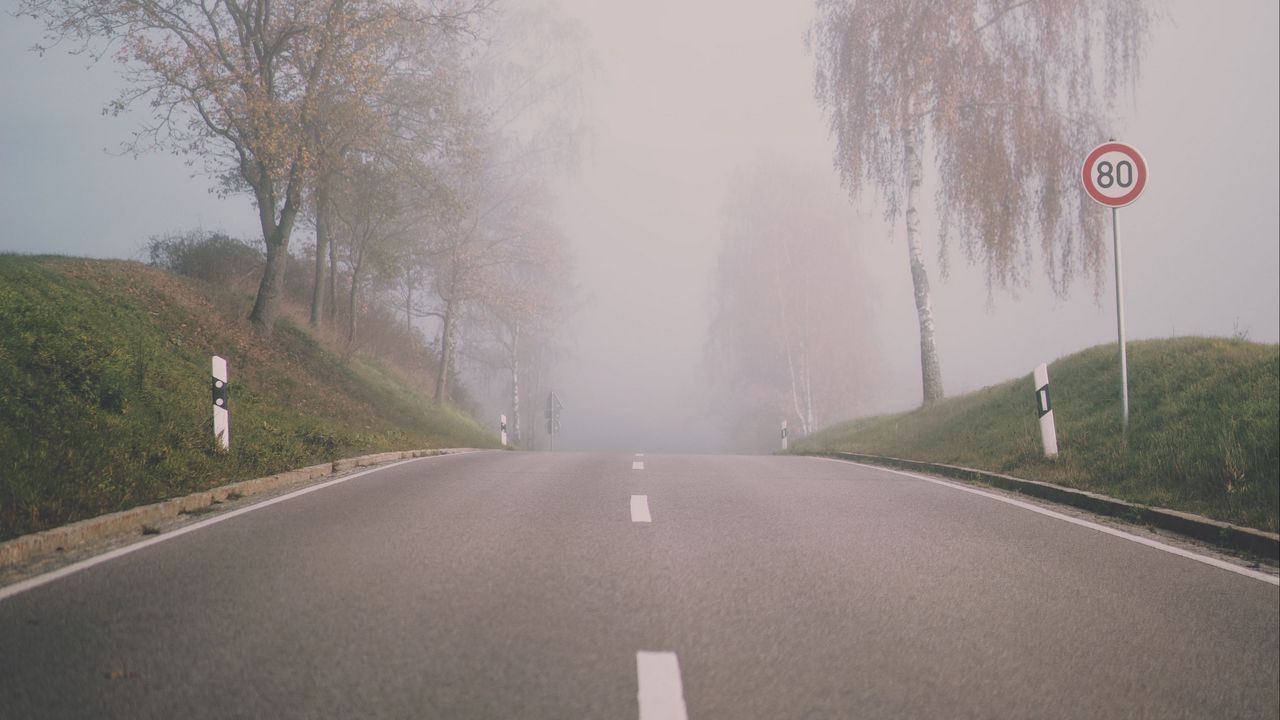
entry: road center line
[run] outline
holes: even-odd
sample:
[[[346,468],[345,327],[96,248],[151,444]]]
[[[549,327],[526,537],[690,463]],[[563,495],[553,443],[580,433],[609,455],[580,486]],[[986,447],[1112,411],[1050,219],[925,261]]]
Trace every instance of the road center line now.
[[[815,457],[814,459],[843,463],[903,476],[982,496],[1053,518],[1087,528],[1152,548],[1275,585],[1280,585],[1280,578],[1275,577],[1208,556],[1196,553],[1100,524],[1066,515],[1022,501],[951,482],[912,473],[861,463],[830,458]]]
[[[648,523],[652,522],[648,504],[647,495],[632,495],[630,499],[631,518],[633,522],[641,522]]]
[[[677,655],[673,652],[639,651],[637,657],[639,720],[687,720],[687,710],[683,695],[682,683]]]
[[[632,466],[632,470],[644,470],[644,461],[633,461]]]

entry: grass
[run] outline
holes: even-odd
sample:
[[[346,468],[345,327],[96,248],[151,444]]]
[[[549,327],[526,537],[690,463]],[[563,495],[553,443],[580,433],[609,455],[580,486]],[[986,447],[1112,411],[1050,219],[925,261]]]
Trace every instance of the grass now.
[[[130,262],[0,255],[0,540],[101,514],[182,495],[229,482],[354,455],[406,448],[494,445],[494,439],[475,421],[451,409],[438,407],[375,365],[365,362],[345,363],[296,326],[282,321],[270,341],[255,339],[246,322],[248,298]],[[215,353],[228,358],[231,378],[232,452],[219,452],[212,438],[209,357]]]
[[[1060,451],[1057,461],[1044,459],[1030,375],[907,413],[854,420],[824,430],[796,443],[796,452],[849,451],[965,466],[1097,492],[1135,502],[1190,512],[1236,524],[1276,532],[1280,510],[1280,346],[1217,338],[1180,338],[1129,343],[1131,421],[1128,433],[1122,432],[1119,402],[1119,361],[1114,345],[1095,347],[1061,359],[1050,365],[1051,390]]]

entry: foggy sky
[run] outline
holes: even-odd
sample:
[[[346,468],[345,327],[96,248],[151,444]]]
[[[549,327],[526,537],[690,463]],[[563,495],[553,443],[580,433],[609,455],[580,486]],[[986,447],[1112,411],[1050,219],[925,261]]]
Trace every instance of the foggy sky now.
[[[701,393],[710,286],[718,244],[721,207],[730,175],[766,152],[803,167],[831,168],[831,144],[812,94],[812,61],[800,39],[813,13],[811,0],[746,3],[735,0],[563,0],[562,8],[585,25],[601,67],[591,86],[591,139],[580,171],[560,183],[560,219],[575,248],[584,302],[570,330],[573,357],[556,369],[557,389],[566,407],[560,448],[649,452],[715,449],[719,434]],[[1267,0],[1177,1],[1166,4],[1169,19],[1155,28],[1137,91],[1121,105],[1124,116],[1111,134],[1142,149],[1151,170],[1143,198],[1120,212],[1129,338],[1242,333],[1259,342],[1280,339],[1280,45],[1276,2]],[[200,226],[252,238],[258,233],[248,198],[218,200],[178,157],[151,155],[138,159],[109,155],[136,125],[136,119],[103,117],[100,109],[120,85],[110,64],[85,69],[87,61],[55,51],[42,58],[25,50],[40,36],[35,22],[3,17],[0,25],[0,251],[52,252],[103,257],[133,257],[150,235]],[[1091,283],[1077,284],[1066,299],[1055,298],[1038,275],[1017,297],[998,291],[989,302],[981,270],[968,268],[958,254],[945,281],[933,266],[934,306],[945,388],[952,395],[1027,373],[1037,363],[1116,338],[1110,272],[1096,302]],[[866,340],[881,352],[891,380],[878,407],[902,410],[920,402],[918,336],[902,228],[885,225],[875,207],[864,203],[857,246],[881,285],[882,336]],[[922,224],[929,256],[935,247],[933,217],[925,211]]]

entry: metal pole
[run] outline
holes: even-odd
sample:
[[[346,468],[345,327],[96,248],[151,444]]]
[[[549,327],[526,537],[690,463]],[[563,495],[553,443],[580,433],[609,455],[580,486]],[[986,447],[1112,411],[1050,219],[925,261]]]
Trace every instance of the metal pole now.
[[[1112,208],[1116,298],[1117,322],[1120,356],[1121,376],[1122,414],[1123,429],[1127,431],[1129,420],[1129,401],[1127,367],[1127,354],[1123,302],[1122,261],[1121,252],[1118,236],[1118,208]]]

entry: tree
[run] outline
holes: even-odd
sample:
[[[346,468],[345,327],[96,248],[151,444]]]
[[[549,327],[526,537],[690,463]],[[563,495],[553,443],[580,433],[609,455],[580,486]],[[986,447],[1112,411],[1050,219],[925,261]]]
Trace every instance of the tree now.
[[[502,369],[509,377],[507,406],[512,418],[512,441],[518,445],[522,443],[521,410],[523,379],[536,360],[554,354],[557,333],[568,311],[573,294],[572,265],[567,239],[546,216],[547,199],[536,195],[526,199],[517,207],[509,227],[511,248],[510,262],[490,268],[489,290],[482,299],[490,336],[499,351],[492,364]]]
[[[334,193],[332,213],[342,231],[350,283],[348,301],[346,344],[348,354],[354,351],[363,285],[371,269],[378,269],[383,276],[391,274],[388,269],[402,261],[400,247],[406,243],[407,235],[404,189],[398,177],[394,173],[372,161],[365,161],[356,165],[329,189]],[[339,242],[336,234],[331,242]]]
[[[1077,269],[1100,278],[1105,256],[1101,215],[1088,212],[1078,188],[1077,165],[1088,148],[1106,137],[1103,127],[1119,91],[1135,82],[1151,16],[1142,0],[961,0],[919,3],[909,0],[818,0],[818,14],[807,39],[816,54],[816,96],[827,114],[835,145],[835,164],[852,196],[869,184],[884,199],[886,219],[904,222],[920,330],[923,399],[925,406],[943,397],[929,286],[918,229],[924,153],[931,141],[938,170],[936,204],[940,221],[939,256],[945,273],[949,242],[957,237],[968,262],[984,264],[989,288],[1024,284],[1036,239],[1056,291],[1064,293]]]
[[[221,179],[223,192],[249,190],[255,201],[266,251],[266,265],[251,315],[254,324],[269,332],[278,313],[290,238],[325,137],[313,131],[333,88],[348,88],[358,96],[404,56],[400,41],[414,38],[413,30],[436,28],[461,32],[482,4],[481,0],[238,0],[199,3],[195,0],[20,0],[19,12],[44,21],[49,42],[72,41],[99,57],[114,44],[130,85],[110,107],[117,113],[146,98],[155,115],[152,123],[141,128],[127,146],[136,152],[160,146],[203,158],[207,169]]]
[[[723,209],[707,356],[713,402],[730,425],[730,442],[736,449],[757,451],[774,448],[778,418],[784,418],[803,435],[814,431],[820,424],[865,408],[876,388],[878,358],[871,354],[874,336],[873,296],[865,270],[858,261],[850,229],[852,213],[836,187],[823,174],[799,169],[777,160],[766,160],[737,175],[730,187]]]
[[[316,252],[310,323],[317,328],[325,313],[327,279],[331,316],[335,292],[334,267],[337,252],[331,244],[333,187],[353,166],[372,161],[432,191],[431,166],[448,153],[451,146],[467,143],[467,135],[480,120],[463,103],[464,80],[468,75],[466,46],[453,28],[399,26],[408,34],[395,36],[395,43],[385,43],[381,64],[363,85],[353,87],[337,83],[324,87],[319,103],[321,108],[308,127],[318,147],[310,208],[315,226]]]
[[[441,318],[440,358],[436,384],[436,400],[445,403],[463,318],[472,326],[495,319],[495,311],[512,322],[508,357],[512,370],[513,404],[518,404],[520,347],[543,326],[552,327],[551,317],[531,322],[528,316],[557,307],[555,302],[541,303],[513,290],[513,281],[528,291],[541,280],[544,288],[557,288],[563,298],[569,283],[556,284],[557,264],[530,259],[539,253],[534,237],[559,237],[542,214],[548,201],[543,192],[547,174],[557,166],[572,165],[582,133],[581,77],[592,64],[580,25],[560,15],[553,3],[534,2],[493,14],[487,31],[491,41],[474,61],[468,95],[472,105],[470,132],[461,137],[437,169],[440,182],[452,190],[452,202],[441,212],[425,252],[429,267],[428,280],[438,301],[435,309],[426,312]]]

